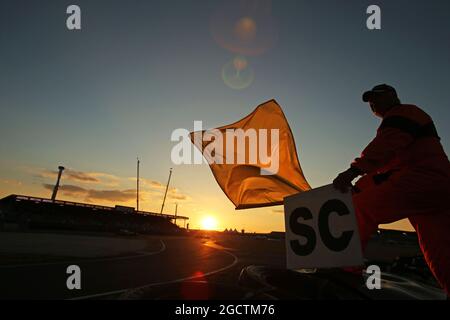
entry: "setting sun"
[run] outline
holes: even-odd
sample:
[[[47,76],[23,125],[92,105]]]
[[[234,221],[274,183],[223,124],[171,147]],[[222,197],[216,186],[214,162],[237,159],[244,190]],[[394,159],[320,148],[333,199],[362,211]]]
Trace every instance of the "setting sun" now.
[[[214,217],[208,216],[209,217],[205,217],[202,221],[202,229],[207,230],[214,230],[217,226],[217,221]]]

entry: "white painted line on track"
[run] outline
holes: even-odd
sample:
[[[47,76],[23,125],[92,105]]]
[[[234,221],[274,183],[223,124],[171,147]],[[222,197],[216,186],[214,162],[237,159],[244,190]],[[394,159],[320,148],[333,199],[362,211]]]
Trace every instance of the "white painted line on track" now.
[[[96,294],[77,297],[69,299],[67,300],[81,300],[95,298],[123,293],[129,290],[136,290],[155,286],[174,283],[201,278],[224,271],[233,267],[237,264],[238,260],[237,256],[232,253],[225,250],[221,250],[214,247],[209,247],[214,249],[219,250],[233,257],[233,261],[230,265],[199,275],[172,280],[154,283],[149,284],[138,287],[123,289],[107,292]]]
[[[41,263],[20,264],[18,265],[6,265],[0,266],[0,269],[13,268],[21,268],[41,266],[60,265],[87,263],[106,262],[113,261],[133,259],[137,258],[141,258],[158,254],[166,250],[166,246],[164,242],[160,239],[159,239],[161,246],[157,251],[141,253],[136,255],[121,256],[117,257],[103,258],[85,258],[80,260],[60,261]]]

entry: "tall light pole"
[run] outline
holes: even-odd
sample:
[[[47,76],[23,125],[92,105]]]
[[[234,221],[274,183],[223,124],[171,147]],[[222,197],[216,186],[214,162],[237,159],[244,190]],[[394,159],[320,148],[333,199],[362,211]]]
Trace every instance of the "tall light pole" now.
[[[165,192],[163,201],[160,213],[161,215],[163,212],[163,210],[165,203],[166,198],[169,185],[171,177],[172,172],[172,168],[170,168],[169,176],[168,181],[167,183]]]
[[[177,204],[176,202],[175,207],[175,222],[174,220],[175,224],[176,226],[177,214],[178,202]]]
[[[137,159],[137,184],[136,191],[137,189],[136,196],[136,211],[139,211],[139,171],[140,161],[138,157]]]
[[[61,177],[62,173],[65,168],[63,166],[59,166],[58,169],[58,174],[56,183],[54,187],[51,199],[53,202],[55,201],[56,197],[59,187]]]

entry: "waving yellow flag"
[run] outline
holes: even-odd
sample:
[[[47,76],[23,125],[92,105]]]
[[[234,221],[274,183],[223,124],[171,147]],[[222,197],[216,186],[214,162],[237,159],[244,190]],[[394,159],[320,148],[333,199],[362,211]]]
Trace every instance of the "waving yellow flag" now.
[[[283,204],[283,198],[287,196],[311,189],[303,174],[298,158],[293,135],[281,108],[275,100],[271,100],[260,105],[250,114],[238,122],[215,129],[203,131],[193,132],[190,135],[191,140],[201,152],[209,164],[213,174],[223,191],[233,203],[237,209],[244,209]]]

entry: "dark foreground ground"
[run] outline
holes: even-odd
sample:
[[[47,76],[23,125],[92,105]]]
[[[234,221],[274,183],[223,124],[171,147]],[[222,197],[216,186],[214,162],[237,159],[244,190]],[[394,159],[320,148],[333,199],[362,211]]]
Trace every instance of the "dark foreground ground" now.
[[[92,242],[92,237],[79,236],[80,241],[74,247],[74,237],[72,236],[66,254],[61,254],[61,248],[53,249],[59,252],[59,256],[50,255],[46,256],[37,250],[32,254],[26,254],[26,248],[18,248],[21,254],[0,253],[0,299],[102,299],[126,297],[131,289],[138,287],[153,288],[166,287],[168,291],[184,290],[182,284],[192,280],[228,286],[237,286],[239,275],[243,267],[250,265],[263,265],[279,268],[285,268],[285,253],[284,240],[259,239],[254,237],[215,234],[211,236],[198,236],[180,237],[164,236],[110,237],[116,239],[124,239],[124,243],[131,239],[128,252],[109,251],[106,247],[92,249],[89,257],[77,256],[76,251],[81,249],[75,247],[81,243],[88,248]],[[69,276],[66,272],[68,265],[78,265],[81,270],[81,290],[69,290],[65,284]],[[191,292],[166,292],[160,290],[154,299],[161,299],[181,296],[185,298],[208,298],[208,291],[199,297]],[[383,252],[377,247],[369,248],[368,253],[377,259],[381,257],[392,259],[399,253],[397,249],[387,246]],[[403,254],[414,255],[417,251],[417,247],[404,247]],[[59,244],[65,247],[62,243],[64,236],[57,235]],[[94,253],[98,257],[91,257]],[[114,255],[107,256],[108,252]],[[2,246],[8,245],[3,242]]]

